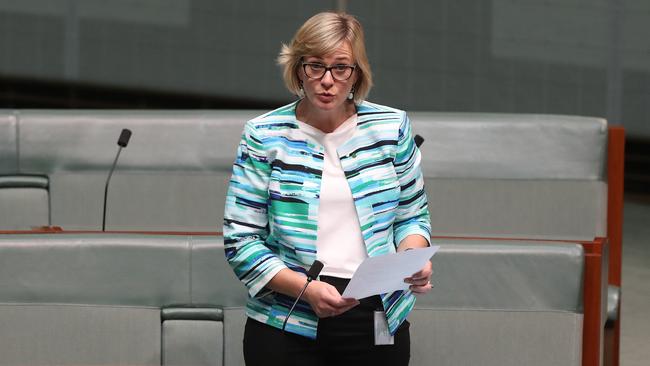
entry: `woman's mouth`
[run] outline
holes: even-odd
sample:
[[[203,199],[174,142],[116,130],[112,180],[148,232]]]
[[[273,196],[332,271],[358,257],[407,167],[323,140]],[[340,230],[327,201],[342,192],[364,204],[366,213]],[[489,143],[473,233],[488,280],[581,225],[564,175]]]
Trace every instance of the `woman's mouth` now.
[[[329,93],[321,93],[317,94],[318,98],[320,98],[318,99],[324,102],[328,102],[334,99],[334,95]]]

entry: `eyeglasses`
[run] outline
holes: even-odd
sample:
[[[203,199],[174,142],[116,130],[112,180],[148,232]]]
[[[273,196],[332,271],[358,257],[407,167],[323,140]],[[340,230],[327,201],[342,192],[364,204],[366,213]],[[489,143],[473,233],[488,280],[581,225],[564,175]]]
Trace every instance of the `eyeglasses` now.
[[[336,64],[336,65],[329,66],[319,63],[302,62],[302,66],[307,77],[311,79],[320,79],[329,71],[334,79],[338,81],[344,81],[348,80],[351,76],[357,65]]]

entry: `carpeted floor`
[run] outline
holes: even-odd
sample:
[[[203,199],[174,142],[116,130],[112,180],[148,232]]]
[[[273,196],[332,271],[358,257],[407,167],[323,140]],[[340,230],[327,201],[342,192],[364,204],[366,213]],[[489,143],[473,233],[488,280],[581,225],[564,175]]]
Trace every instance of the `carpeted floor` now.
[[[624,209],[623,247],[622,286],[621,329],[620,354],[620,366],[645,366],[650,365],[650,197],[634,197],[626,199]]]

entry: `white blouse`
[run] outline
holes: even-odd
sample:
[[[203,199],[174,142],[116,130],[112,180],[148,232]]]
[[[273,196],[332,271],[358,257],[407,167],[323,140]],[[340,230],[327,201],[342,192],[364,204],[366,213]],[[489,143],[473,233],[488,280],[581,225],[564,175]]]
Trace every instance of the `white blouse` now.
[[[317,259],[323,262],[325,266],[320,274],[344,278],[351,278],[359,265],[368,256],[362,234],[351,191],[341,166],[336,149],[350,139],[356,130],[357,118],[356,113],[331,133],[326,133],[304,122],[298,121],[300,130],[325,148],[323,175],[321,185],[319,209],[317,225]]]

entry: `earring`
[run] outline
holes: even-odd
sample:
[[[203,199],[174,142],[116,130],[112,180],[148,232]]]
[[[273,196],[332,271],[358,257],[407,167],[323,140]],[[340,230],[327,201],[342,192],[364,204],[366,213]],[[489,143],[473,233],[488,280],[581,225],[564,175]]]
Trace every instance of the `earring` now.
[[[350,92],[347,97],[348,100],[353,100],[354,98],[354,89],[353,87],[350,91]]]
[[[300,88],[298,92],[298,97],[300,98],[304,98],[305,94],[304,92],[303,85],[302,81],[300,81]]]

